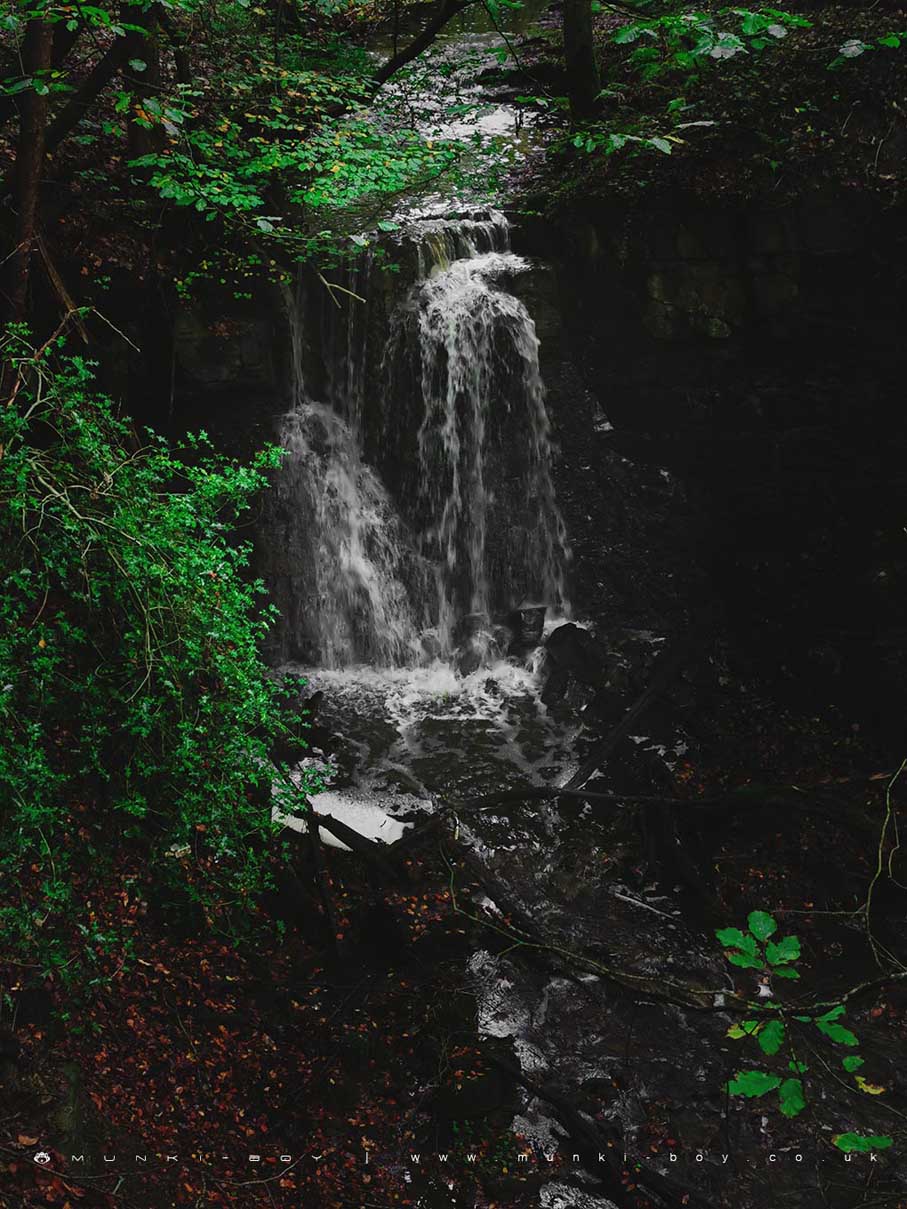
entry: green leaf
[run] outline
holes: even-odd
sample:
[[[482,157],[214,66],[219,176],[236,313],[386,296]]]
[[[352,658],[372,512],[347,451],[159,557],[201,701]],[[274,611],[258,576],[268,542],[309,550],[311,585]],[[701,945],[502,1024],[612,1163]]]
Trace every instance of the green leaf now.
[[[886,1135],[862,1135],[852,1132],[847,1132],[833,1136],[832,1140],[833,1144],[845,1153],[865,1153],[889,1148],[893,1143],[893,1139]]]
[[[848,1073],[852,1073],[864,1065],[864,1059],[857,1055],[847,1055],[842,1060],[842,1066]]]
[[[752,936],[746,935],[739,928],[730,927],[724,929],[720,929],[715,932],[716,937],[723,947],[730,948],[737,948],[751,955],[755,955],[757,950],[756,943]]]
[[[797,960],[801,955],[800,943],[798,938],[794,936],[787,936],[777,943],[770,941],[766,946],[766,957],[770,965],[777,965]]]
[[[742,968],[763,969],[763,963],[758,959],[750,956],[746,954],[734,952],[727,955],[727,959],[730,963]]]
[[[779,1104],[781,1112],[786,1116],[793,1117],[797,1115],[805,1108],[806,1104],[803,1092],[803,1085],[801,1080],[797,1078],[789,1078],[784,1080],[779,1090]]]
[[[128,65],[135,71],[140,73],[145,71],[147,68],[147,63],[141,59],[133,58],[128,61]]]
[[[850,1046],[859,1046],[859,1040],[853,1032],[839,1024],[825,1021],[819,1017],[815,1022],[817,1028],[833,1042]]]
[[[846,1009],[844,1003],[839,1003],[822,1015],[816,1018],[817,1023],[820,1021],[827,1022],[839,1019],[845,1013]]]
[[[746,1036],[756,1034],[763,1025],[763,1021],[749,1020],[733,1024],[728,1030],[726,1035],[735,1039],[739,1039]]]
[[[617,44],[627,44],[637,41],[643,29],[638,25],[628,25],[621,28],[615,35],[613,41]]]
[[[664,154],[670,155],[672,151],[671,143],[666,139],[659,137],[654,137],[649,140],[650,145]]]
[[[783,1022],[777,1019],[769,1021],[758,1035],[758,1042],[763,1052],[769,1055],[773,1055],[779,1051],[784,1040],[785,1028]]]
[[[773,976],[789,979],[799,979],[800,975],[796,969],[784,967],[778,967],[772,970]]]
[[[771,915],[761,910],[757,910],[750,913],[747,921],[750,932],[760,941],[765,941],[777,931],[777,923]]]
[[[773,1090],[780,1087],[782,1081],[780,1077],[760,1071],[753,1070],[738,1073],[727,1085],[728,1093],[735,1095],[742,1095],[748,1098],[760,1097]]]
[[[892,33],[878,39],[878,45],[893,48],[898,48],[901,44],[901,38],[896,34]]]
[[[796,1073],[802,1074],[806,1072],[808,1068],[806,1064],[799,1061],[791,1060],[788,1064],[788,1069]]]
[[[756,12],[746,12],[742,24],[742,31],[745,35],[750,36],[760,33],[768,27],[770,23],[769,19]]]

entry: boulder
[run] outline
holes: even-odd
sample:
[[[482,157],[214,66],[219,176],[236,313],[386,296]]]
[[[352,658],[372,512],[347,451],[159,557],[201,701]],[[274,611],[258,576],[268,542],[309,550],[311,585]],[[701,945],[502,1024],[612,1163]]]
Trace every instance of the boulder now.
[[[508,651],[509,655],[524,655],[541,644],[547,606],[543,604],[522,605],[507,615],[506,623],[511,635]]]
[[[554,630],[549,636],[545,645],[548,678],[542,697],[545,702],[562,697],[571,676],[582,685],[597,689],[604,685],[607,675],[606,659],[604,653],[588,630],[574,623],[565,623]]]

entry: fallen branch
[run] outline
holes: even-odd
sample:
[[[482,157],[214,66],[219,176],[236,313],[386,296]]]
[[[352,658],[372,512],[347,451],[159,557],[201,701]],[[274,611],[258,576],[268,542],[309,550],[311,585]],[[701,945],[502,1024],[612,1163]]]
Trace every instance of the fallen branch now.
[[[566,798],[592,802],[604,802],[619,808],[628,805],[661,806],[691,812],[703,810],[712,816],[754,806],[777,809],[819,813],[825,817],[829,810],[841,813],[848,809],[841,802],[827,795],[827,790],[834,782],[823,782],[815,787],[746,785],[718,794],[700,798],[673,798],[668,796],[601,792],[553,787],[538,787],[502,792],[465,800],[455,805],[458,811],[479,811],[527,801],[547,801]],[[873,827],[872,819],[859,819],[859,807],[854,806],[847,811],[853,818],[837,820],[841,822],[850,821],[865,830]]]
[[[458,905],[451,865],[450,889],[454,911],[504,936],[515,947],[547,954],[569,968],[601,977],[643,998],[700,1011],[744,1010],[750,1001],[727,987],[710,989],[619,969],[547,938],[538,931],[533,920],[511,897],[506,887],[462,841],[449,834],[445,838],[445,844],[454,850],[457,857],[504,915],[514,921],[515,927],[497,923],[471,914]]]
[[[311,811],[311,824],[323,828],[342,842],[352,851],[368,860],[378,871],[391,880],[397,880],[399,876],[393,865],[387,858],[388,846],[366,838],[343,822],[329,814],[325,815]]]
[[[64,308],[64,313],[67,318],[72,317],[83,343],[89,344],[88,333],[78,307],[72,298],[50,255],[43,237],[38,236],[36,243],[44,265],[46,273]]]
[[[462,11],[478,0],[443,0],[437,14],[409,44],[385,62],[373,75],[373,84],[376,91],[403,67],[414,59],[433,42],[445,25]]]
[[[803,1004],[799,1004],[790,1009],[800,1013],[812,1013],[821,1009],[825,1009],[852,1002],[883,990],[890,986],[902,983],[907,981],[907,970],[884,975],[857,985],[841,995],[829,1000],[818,1000]]]

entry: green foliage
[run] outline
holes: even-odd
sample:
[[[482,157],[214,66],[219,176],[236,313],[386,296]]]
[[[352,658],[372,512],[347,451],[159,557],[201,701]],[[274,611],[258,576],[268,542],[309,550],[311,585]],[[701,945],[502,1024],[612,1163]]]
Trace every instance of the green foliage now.
[[[304,8],[263,7],[245,0],[169,0],[163,7],[132,0],[123,5],[70,5],[53,1],[30,0],[7,18],[2,33],[15,44],[9,61],[20,61],[27,22],[33,18],[82,32],[78,53],[68,54],[56,68],[34,77],[21,73],[0,81],[0,93],[54,92],[51,120],[61,112],[85,76],[87,31],[91,34],[90,64],[129,35],[126,64],[86,109],[70,139],[94,150],[90,160],[75,175],[96,186],[98,160],[121,155],[124,135],[139,128],[146,136],[133,143],[130,181],[113,179],[104,196],[115,197],[121,214],[144,226],[160,223],[161,205],[194,211],[204,223],[192,226],[193,244],[210,264],[206,273],[189,264],[180,274],[182,289],[214,273],[242,289],[253,276],[279,277],[293,260],[319,261],[323,266],[354,253],[405,195],[424,191],[444,176],[454,179],[466,140],[433,139],[420,131],[412,113],[395,113],[389,95],[375,88],[375,60],[350,36],[358,20],[376,15],[362,0],[325,0]],[[183,69],[174,72],[172,56],[183,54]]]
[[[201,122],[202,93],[185,85],[168,105],[146,103],[144,110],[173,136],[166,150],[131,161],[132,168],[150,169],[149,184],[164,199],[180,207],[192,207],[209,221],[220,219],[259,237],[266,235],[299,258],[320,254],[328,243],[343,244],[345,237],[323,228],[338,228],[341,214],[347,236],[378,221],[370,214],[363,219],[351,211],[366,207],[380,215],[386,199],[425,185],[452,167],[459,149],[424,138],[411,130],[382,128],[363,104],[368,95],[368,80],[357,75],[281,69],[276,80],[265,74],[246,77],[241,84],[221,90],[227,100]],[[347,108],[335,113],[341,95]],[[280,91],[267,91],[278,82]]]
[[[809,27],[810,21],[786,11],[770,8],[756,10],[728,7],[712,12],[674,11],[656,18],[636,21],[620,28],[612,39],[616,45],[635,45],[629,63],[645,79],[653,79],[667,74],[700,69],[708,60],[721,61],[743,54],[762,51],[773,43],[786,37],[790,27]]]
[[[574,146],[587,152],[601,151],[608,156],[627,148],[638,151],[649,149],[658,151],[662,154],[672,154],[671,138],[656,136],[650,137],[638,136],[633,134],[608,131],[598,127],[592,127],[576,134],[572,140]]]
[[[770,940],[777,930],[777,925],[773,917],[762,911],[754,911],[747,917],[748,932],[744,933],[735,927],[716,930],[716,937],[727,951],[727,959],[731,964],[744,968],[766,970],[777,976],[788,978],[799,978],[798,971],[786,967],[800,956],[799,939],[789,936],[776,943]],[[763,950],[762,944],[768,941]]]
[[[266,449],[245,466],[213,454],[203,433],[175,451],[153,433],[140,445],[130,425],[93,386],[90,366],[78,357],[33,352],[22,329],[12,329],[0,345],[9,398],[0,410],[0,719],[5,737],[0,750],[0,879],[29,879],[22,907],[4,906],[0,927],[10,945],[59,965],[61,922],[76,906],[71,878],[74,868],[99,870],[106,855],[125,842],[160,881],[182,883],[211,919],[229,927],[268,878],[273,740],[300,727],[299,712],[282,710],[289,689],[270,678],[258,650],[272,613],[260,607],[261,585],[248,579],[248,547],[233,541],[231,526],[265,484],[267,471],[279,464],[280,450]],[[284,808],[302,803],[286,777]],[[68,930],[91,922],[68,919]]]
[[[868,43],[859,38],[849,38],[840,47],[837,55],[828,64],[829,70],[837,70],[862,56],[867,52],[877,49],[899,49],[907,40],[907,31],[898,31],[879,37],[874,42]]]
[[[799,978],[799,972],[791,967],[801,956],[799,938],[790,935],[774,941],[779,926],[773,916],[761,909],[749,913],[746,932],[736,927],[719,928],[715,933],[729,963],[741,968],[758,970],[761,975],[763,996],[747,1005],[753,1014],[751,1018],[732,1024],[726,1034],[734,1040],[755,1039],[762,1053],[768,1057],[775,1057],[785,1048],[789,1055],[786,1065],[789,1075],[756,1070],[738,1071],[726,1086],[729,1094],[752,1098],[761,1097],[773,1091],[778,1091],[778,1106],[783,1116],[796,1117],[806,1106],[803,1076],[808,1073],[808,1065],[796,1057],[791,1030],[797,1025],[812,1026],[833,1043],[851,1047],[860,1044],[855,1034],[839,1022],[846,1012],[845,1004],[839,1002],[820,1015],[790,1013],[774,997],[771,990],[771,978]],[[856,1088],[869,1095],[881,1094],[886,1089],[871,1084],[855,1072],[865,1063],[861,1056],[847,1055],[841,1062],[844,1071],[853,1075]],[[862,1139],[863,1146],[857,1134],[841,1134],[834,1140],[843,1149],[870,1150],[883,1148],[868,1142],[891,1144],[891,1138]],[[841,1145],[837,1138],[848,1140],[847,1145]]]
[[[838,1019],[845,1014],[845,1008],[843,1004],[839,1004],[823,1015],[814,1018],[815,1027],[833,1042],[850,1046],[855,1046],[859,1044],[857,1037],[848,1029],[837,1023]]]
[[[759,1071],[748,1071],[739,1073],[728,1083],[728,1089],[730,1093],[744,1096],[749,1098],[760,1097],[779,1087],[782,1081],[780,1077]]]
[[[685,97],[696,89],[705,66],[742,56],[756,55],[787,36],[789,28],[808,27],[810,22],[795,14],[774,8],[748,9],[727,7],[711,12],[693,11],[679,5],[658,17],[643,17],[620,27],[612,37],[612,44],[628,51],[614,75],[613,86],[604,87],[599,97],[621,103],[622,93],[616,82],[620,70],[656,87],[667,86],[678,93],[667,103],[664,120],[649,114],[623,120],[623,131],[614,131],[613,122],[588,124],[572,136],[572,146],[587,152],[611,156],[620,151],[632,155],[653,151],[670,156],[674,147],[686,141],[669,128],[684,130],[691,126],[713,126],[709,120],[681,121],[690,107]]]
[[[832,1140],[834,1145],[846,1153],[867,1153],[888,1148],[893,1145],[893,1140],[890,1136],[868,1135],[861,1135],[851,1132],[834,1135]]]

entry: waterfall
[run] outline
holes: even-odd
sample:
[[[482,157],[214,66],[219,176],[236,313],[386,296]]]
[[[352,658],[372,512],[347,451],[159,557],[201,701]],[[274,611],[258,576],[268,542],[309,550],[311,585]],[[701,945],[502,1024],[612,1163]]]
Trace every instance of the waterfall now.
[[[551,444],[535,327],[525,305],[507,290],[507,281],[529,266],[509,251],[509,228],[503,215],[487,212],[456,219],[423,219],[408,235],[418,279],[386,317],[375,340],[370,287],[374,272],[366,257],[349,273],[341,307],[321,299],[320,346],[325,403],[312,398],[306,386],[306,291],[300,287],[288,301],[293,350],[293,406],[282,422],[280,442],[287,453],[277,486],[278,566],[268,575],[290,637],[283,652],[323,667],[416,665],[440,658],[471,670],[503,650],[502,619],[513,609],[533,602],[564,609],[566,541],[550,474]]]
[[[424,575],[412,540],[378,474],[362,459],[361,416],[363,403],[364,355],[352,336],[357,313],[352,310],[348,338],[335,348],[327,363],[330,405],[309,399],[305,383],[305,324],[304,290],[287,297],[291,336],[294,406],[282,420],[279,441],[286,454],[276,485],[277,532],[272,538],[283,574],[271,575],[272,591],[281,605],[285,652],[331,669],[361,663],[392,667],[419,661],[419,635],[426,623],[421,607],[425,599]]]

